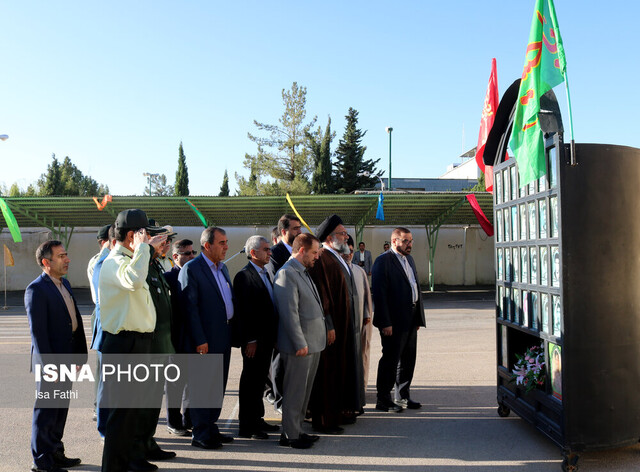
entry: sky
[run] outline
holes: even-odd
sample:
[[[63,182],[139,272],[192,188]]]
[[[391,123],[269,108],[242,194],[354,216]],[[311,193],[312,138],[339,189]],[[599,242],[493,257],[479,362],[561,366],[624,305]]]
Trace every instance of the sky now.
[[[8,134],[10,139],[0,142],[0,185],[26,187],[46,171],[54,153],[60,161],[67,155],[83,173],[108,186],[112,195],[143,195],[146,183],[145,172],[165,174],[169,183],[174,183],[180,141],[188,161],[190,195],[218,195],[225,169],[229,172],[232,195],[237,188],[234,174],[249,176],[243,164],[245,154],[257,152],[247,133],[258,133],[253,120],[276,125],[283,112],[282,92],[295,82],[307,88],[307,120],[317,116],[323,130],[330,115],[337,136],[332,145],[334,151],[343,132],[349,106],[358,110],[367,159],[379,159],[386,178],[389,164],[389,138],[385,127],[392,126],[392,177],[431,177],[443,175],[450,164],[462,162],[458,156],[476,145],[492,57],[496,58],[500,95],[521,75],[535,0],[383,1],[257,1],[223,2],[211,0],[155,1],[3,1],[0,16],[0,134]],[[637,112],[640,107],[638,88],[640,65],[636,35],[639,5],[625,0],[556,0],[555,5],[566,54],[576,142],[605,143],[640,147]],[[564,86],[555,88],[568,135],[569,122]]]

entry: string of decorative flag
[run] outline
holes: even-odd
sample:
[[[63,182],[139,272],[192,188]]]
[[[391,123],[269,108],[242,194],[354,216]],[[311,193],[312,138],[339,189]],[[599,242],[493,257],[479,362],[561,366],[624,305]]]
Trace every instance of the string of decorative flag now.
[[[0,208],[2,212],[3,216],[12,236],[14,242],[22,242],[22,238],[20,230],[14,215],[6,202],[3,198],[0,198]]]
[[[309,233],[313,235],[314,234],[311,230],[309,226],[304,220],[295,207],[288,193],[286,195],[286,199],[294,212],[298,218],[299,218],[301,223],[305,226],[309,232]]]

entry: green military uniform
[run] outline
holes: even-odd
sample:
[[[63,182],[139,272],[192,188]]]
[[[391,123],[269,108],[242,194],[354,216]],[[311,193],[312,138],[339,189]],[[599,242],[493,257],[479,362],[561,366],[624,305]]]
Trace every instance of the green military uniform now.
[[[151,246],[152,256],[146,281],[149,287],[149,291],[156,310],[156,324],[153,334],[153,338],[150,351],[153,363],[166,363],[169,354],[175,354],[175,350],[171,340],[172,313],[171,294],[169,285],[163,275],[164,269],[154,256],[154,250]],[[153,437],[155,432],[159,417],[164,389],[164,385],[158,383],[153,391],[149,391],[149,403],[158,406],[153,408],[146,408],[141,410],[141,419],[136,436],[136,459],[148,458],[148,454],[160,449]]]

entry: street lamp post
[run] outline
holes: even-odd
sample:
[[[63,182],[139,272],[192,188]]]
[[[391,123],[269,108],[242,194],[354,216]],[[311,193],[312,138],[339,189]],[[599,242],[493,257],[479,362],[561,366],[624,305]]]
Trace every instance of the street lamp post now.
[[[148,177],[149,185],[149,195],[151,198],[152,194],[151,185],[152,181],[152,177],[159,177],[160,174],[154,173],[149,173],[145,172],[144,174],[143,172],[143,176]]]
[[[370,172],[366,171],[361,172],[357,173],[357,176],[361,176],[370,177]],[[384,191],[384,183],[381,177],[379,175],[378,178],[380,180],[381,186],[381,191]]]
[[[386,127],[386,131],[388,132],[389,136],[389,163],[388,184],[388,190],[392,190],[392,185],[391,181],[392,175],[391,154],[392,134],[393,128],[391,127]]]

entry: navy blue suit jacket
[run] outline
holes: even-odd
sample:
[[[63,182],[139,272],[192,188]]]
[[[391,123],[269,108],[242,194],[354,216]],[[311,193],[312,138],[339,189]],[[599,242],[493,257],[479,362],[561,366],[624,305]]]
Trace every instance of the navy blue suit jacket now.
[[[277,311],[266,287],[261,277],[250,262],[242,270],[237,273],[234,279],[234,292],[235,304],[234,317],[239,343],[243,346],[254,340],[259,343],[266,343],[273,347],[277,336],[278,320]]]
[[[372,293],[375,310],[373,325],[381,329],[392,325],[394,331],[405,332],[417,326],[425,326],[424,309],[421,295],[418,299],[418,312],[416,313],[412,306],[412,290],[407,276],[402,265],[393,251],[389,250],[376,258],[372,271]],[[415,280],[419,280],[413,258],[409,255],[407,259],[414,273]]]
[[[188,352],[194,352],[197,346],[208,343],[208,351],[215,353],[227,353],[231,347],[231,331],[227,320],[225,303],[214,276],[202,253],[187,263],[180,271],[178,277],[182,290],[182,298],[187,327],[186,342]],[[223,275],[231,287],[231,281],[226,266],[223,266]]]
[[[69,283],[64,277],[61,282],[73,297],[78,325],[75,337],[73,336],[71,318],[61,293],[48,275],[44,272],[30,284],[25,291],[24,302],[30,326],[32,342],[32,347],[31,351],[32,357],[38,354],[87,354],[87,344],[79,309]]]

